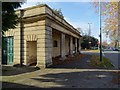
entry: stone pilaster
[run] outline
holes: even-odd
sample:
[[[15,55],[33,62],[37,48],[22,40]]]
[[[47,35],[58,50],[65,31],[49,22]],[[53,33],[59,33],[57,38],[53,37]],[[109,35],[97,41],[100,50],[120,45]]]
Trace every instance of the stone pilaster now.
[[[47,26],[43,27],[41,27],[40,30],[40,32],[38,36],[37,45],[37,66],[41,68],[44,68],[49,66],[52,65],[52,28]]]
[[[37,65],[36,66],[41,68],[45,68],[46,67],[45,64],[45,26],[43,27],[40,26],[39,28],[40,28],[39,34],[37,34],[38,39],[37,40]]]
[[[48,26],[46,26],[45,40],[45,59],[46,67],[48,67],[52,65],[52,45],[53,47],[52,42],[52,28]]]
[[[20,10],[20,23],[18,25],[19,29],[16,30],[14,29],[15,34],[14,32],[14,65],[18,64],[22,65],[24,61],[22,60],[24,60],[23,55],[24,55],[23,50],[23,42],[24,44],[23,40],[24,42],[23,38],[24,24],[23,20],[22,19],[24,15],[24,10]]]
[[[20,51],[20,42],[21,44],[20,39],[20,35],[21,37],[20,32],[20,28],[15,30],[13,31],[15,31],[14,36],[14,43],[13,41],[14,45],[13,43],[14,49],[14,58],[13,62],[14,60],[14,65],[19,64],[20,64],[20,60],[21,56]],[[20,27],[20,24],[19,25]]]

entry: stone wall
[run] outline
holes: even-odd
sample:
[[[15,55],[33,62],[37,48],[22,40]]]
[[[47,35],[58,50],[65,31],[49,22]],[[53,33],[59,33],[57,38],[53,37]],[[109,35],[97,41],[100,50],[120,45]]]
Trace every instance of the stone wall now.
[[[62,55],[63,56],[69,54],[69,48],[70,50],[69,44],[70,40],[69,42],[70,37],[67,37],[70,36],[80,39],[79,38],[80,36],[78,31],[75,29],[64,20],[55,15],[48,6],[44,5],[40,6],[36,6],[29,8],[23,10],[22,17],[22,26],[21,28],[21,24],[18,24],[17,28],[10,30],[7,33],[6,31],[6,36],[14,36],[14,64],[20,64],[20,59],[22,58],[22,60],[23,64],[27,65],[28,64],[27,61],[29,61],[29,51],[27,42],[33,41],[33,42],[35,41],[37,45],[37,57],[36,55],[37,61],[37,66],[42,68],[42,67],[44,68],[49,66],[52,65],[52,57],[59,56],[61,53]],[[53,41],[56,40],[58,41],[58,47],[55,49],[53,46]],[[57,35],[54,34],[53,30],[56,30],[56,32],[59,32],[59,35],[55,34]],[[20,16],[20,12],[19,9],[16,13]],[[63,42],[62,40],[62,44],[59,43],[61,43],[61,36],[64,40]],[[20,32],[22,28],[22,33],[20,33]],[[60,47],[62,47],[61,51],[60,48]],[[22,41],[20,40],[21,38],[22,40]],[[21,56],[22,54],[22,57],[19,57]],[[68,36],[66,36],[67,34]],[[43,15],[44,14],[46,15]],[[38,16],[40,17],[37,17]]]

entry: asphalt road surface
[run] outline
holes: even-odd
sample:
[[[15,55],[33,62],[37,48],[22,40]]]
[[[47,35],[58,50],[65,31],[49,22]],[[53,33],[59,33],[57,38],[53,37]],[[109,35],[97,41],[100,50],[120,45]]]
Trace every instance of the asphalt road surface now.
[[[113,65],[114,65],[115,69],[119,69],[120,67],[120,52],[116,51],[104,51],[103,54],[104,57],[109,58],[109,59]],[[91,52],[85,51],[81,51],[81,53],[88,54],[92,55],[92,54],[96,55],[100,55],[99,52]]]

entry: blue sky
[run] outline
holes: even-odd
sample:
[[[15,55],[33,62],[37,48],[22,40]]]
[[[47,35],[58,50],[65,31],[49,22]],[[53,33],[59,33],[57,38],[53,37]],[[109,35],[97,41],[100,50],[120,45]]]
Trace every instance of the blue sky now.
[[[74,26],[76,28],[81,27],[84,32],[88,32],[89,26],[88,28],[88,23],[92,23],[91,26],[91,36],[93,36],[99,39],[98,35],[99,33],[99,17],[98,13],[95,12],[95,8],[92,6],[91,2],[43,2],[45,5],[45,3],[51,7],[51,8],[60,9],[61,9],[62,12],[67,22]],[[22,8],[24,8],[36,5],[38,3],[36,2],[29,2],[29,0],[28,1],[28,2],[22,5]],[[106,38],[103,38],[103,42],[105,39]]]

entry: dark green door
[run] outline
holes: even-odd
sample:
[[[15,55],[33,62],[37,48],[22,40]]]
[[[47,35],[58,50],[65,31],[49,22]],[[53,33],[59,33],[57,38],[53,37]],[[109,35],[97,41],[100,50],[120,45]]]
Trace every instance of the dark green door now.
[[[2,64],[7,64],[7,37],[2,37]]]
[[[13,62],[13,37],[7,37],[7,64],[12,64]]]

